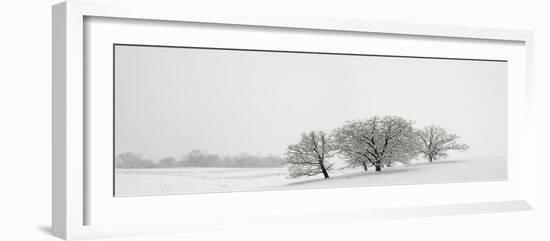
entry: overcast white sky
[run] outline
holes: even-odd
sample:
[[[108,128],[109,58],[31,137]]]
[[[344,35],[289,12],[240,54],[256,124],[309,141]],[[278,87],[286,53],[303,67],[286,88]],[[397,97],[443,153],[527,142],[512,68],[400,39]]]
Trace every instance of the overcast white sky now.
[[[450,158],[462,158],[506,155],[507,133],[507,63],[501,62],[333,55],[173,48],[117,46],[115,69],[115,153],[136,152],[154,159],[170,156],[179,158],[191,150],[198,149],[221,155],[233,155],[244,152],[261,155],[282,155],[288,145],[298,142],[301,132],[319,129],[329,131],[351,120],[366,118],[376,115],[396,115],[416,121],[416,127],[432,124],[439,125],[460,136],[462,141],[471,146],[467,153],[451,153]]]

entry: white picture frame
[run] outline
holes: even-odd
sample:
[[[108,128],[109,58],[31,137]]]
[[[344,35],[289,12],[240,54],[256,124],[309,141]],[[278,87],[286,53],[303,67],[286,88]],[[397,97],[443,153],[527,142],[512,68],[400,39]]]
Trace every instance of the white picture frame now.
[[[73,239],[159,233],[183,232],[231,227],[237,225],[287,225],[308,222],[334,222],[388,218],[413,217],[532,209],[534,198],[534,175],[535,169],[532,102],[533,44],[533,34],[527,31],[505,30],[337,19],[317,19],[283,16],[230,16],[212,15],[186,8],[183,3],[171,2],[149,2],[123,3],[118,1],[102,2],[73,0],[53,6],[53,67],[53,115],[52,220],[53,234],[64,239]],[[229,32],[233,28],[251,28],[264,31],[275,29],[279,31],[296,30],[304,32],[313,31],[318,35],[329,34],[366,33],[395,38],[420,38],[424,41],[450,41],[432,51],[441,51],[453,44],[457,47],[480,49],[476,56],[489,58],[497,56],[511,61],[513,65],[508,84],[514,91],[508,101],[514,115],[509,128],[510,134],[517,138],[510,144],[509,165],[518,166],[522,168],[509,168],[509,180],[504,182],[421,185],[332,189],[283,191],[286,197],[313,198],[330,193],[336,203],[342,202],[343,198],[363,194],[367,191],[380,193],[390,197],[398,197],[403,191],[413,195],[422,192],[431,197],[445,189],[472,190],[470,194],[461,199],[450,196],[436,202],[416,200],[376,205],[372,208],[354,207],[330,207],[322,212],[315,207],[305,210],[295,210],[283,202],[280,206],[268,209],[239,203],[243,199],[259,202],[276,200],[278,192],[209,194],[186,196],[164,196],[121,199],[111,202],[112,196],[97,194],[112,192],[88,170],[97,167],[85,161],[90,155],[91,131],[89,122],[95,121],[90,112],[95,104],[86,99],[85,69],[90,51],[85,43],[85,18],[109,18],[130,20],[135,27],[150,21],[160,24],[166,22],[223,25]],[[141,215],[148,218],[135,218],[127,207],[151,207],[159,204],[165,207],[161,210],[145,210]],[[213,210],[207,213],[205,207],[221,202],[225,205],[233,205],[231,210]],[[136,43],[163,40],[144,39],[129,33],[127,40]],[[461,56],[455,51],[448,50],[444,56],[463,57],[473,55],[467,51]],[[426,49],[418,48],[419,55],[435,56],[437,52],[428,53]],[[196,208],[173,209],[183,202]],[[155,31],[156,25],[149,23],[148,30]],[[154,34],[159,38],[170,38],[163,34]],[[123,24],[115,27],[119,29],[130,28]],[[497,54],[501,48],[508,54]],[[508,48],[495,43],[512,46]],[[521,131],[516,126],[524,126]],[[486,190],[495,190],[492,194]],[[113,170],[99,170],[109,172]]]

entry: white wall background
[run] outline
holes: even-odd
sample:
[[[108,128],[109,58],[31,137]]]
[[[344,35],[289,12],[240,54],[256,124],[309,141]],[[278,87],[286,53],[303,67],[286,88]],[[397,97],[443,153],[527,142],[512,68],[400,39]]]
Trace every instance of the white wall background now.
[[[419,239],[424,240],[548,240],[547,223],[550,217],[550,194],[545,184],[550,182],[550,176],[545,173],[550,167],[544,152],[550,142],[545,137],[550,134],[550,109],[546,103],[550,103],[550,71],[547,67],[550,63],[550,18],[547,1],[524,0],[520,1],[478,0],[445,1],[429,0],[389,0],[383,1],[349,0],[328,1],[314,0],[269,0],[261,1],[243,0],[221,1],[188,1],[190,7],[205,8],[213,12],[231,11],[237,14],[249,11],[306,16],[338,17],[484,27],[526,29],[535,31],[537,134],[538,161],[536,210],[531,212],[472,215],[325,225],[306,225],[292,228],[255,230],[223,230],[212,233],[199,233],[175,236],[128,238],[115,240],[363,240],[367,239],[380,240]],[[51,5],[58,2],[49,0],[23,0],[19,1],[3,1],[0,10],[0,224],[0,240],[57,240],[49,234],[51,214],[51,70],[50,52],[51,48]]]

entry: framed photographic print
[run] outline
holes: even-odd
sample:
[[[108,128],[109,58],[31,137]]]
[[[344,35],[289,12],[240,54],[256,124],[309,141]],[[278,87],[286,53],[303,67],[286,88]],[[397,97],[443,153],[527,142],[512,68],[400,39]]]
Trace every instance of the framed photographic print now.
[[[128,196],[312,188],[452,182],[505,180],[507,175],[507,61],[503,60],[371,55],[311,52],[117,44],[113,45],[114,59],[114,196]],[[461,135],[451,134],[450,130],[458,131]]]
[[[101,3],[86,1],[70,1],[53,6],[53,137],[53,229],[56,236],[67,239],[193,231],[245,225],[286,225],[305,222],[330,222],[532,209],[534,164],[530,106],[533,40],[531,32],[349,20],[254,16],[215,16],[194,12],[175,2],[166,8],[155,8],[155,3]]]

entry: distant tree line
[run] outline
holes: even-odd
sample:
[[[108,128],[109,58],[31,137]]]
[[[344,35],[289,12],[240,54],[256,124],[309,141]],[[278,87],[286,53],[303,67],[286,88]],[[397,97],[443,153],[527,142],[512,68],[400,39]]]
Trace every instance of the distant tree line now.
[[[185,167],[231,167],[250,168],[273,167],[281,167],[286,163],[285,158],[273,156],[257,156],[244,153],[234,156],[226,156],[222,157],[199,150],[193,150],[179,160],[173,157],[168,157],[157,160],[154,160],[146,158],[142,155],[131,152],[122,153],[116,156],[115,161],[115,168],[162,168]]]
[[[325,178],[329,178],[329,173],[333,166],[329,159],[335,156],[339,156],[345,160],[349,167],[361,166],[366,171],[373,166],[376,172],[381,172],[384,167],[390,167],[393,162],[407,163],[420,155],[430,162],[448,157],[447,152],[453,150],[464,151],[468,149],[467,145],[458,143],[458,136],[454,134],[449,134],[444,128],[432,125],[419,129],[413,127],[414,122],[397,116],[388,116],[380,117],[376,116],[368,119],[350,121],[329,133],[321,131],[313,131],[302,134],[299,142],[288,146],[286,156],[289,172],[289,177],[294,178],[322,174]]]

